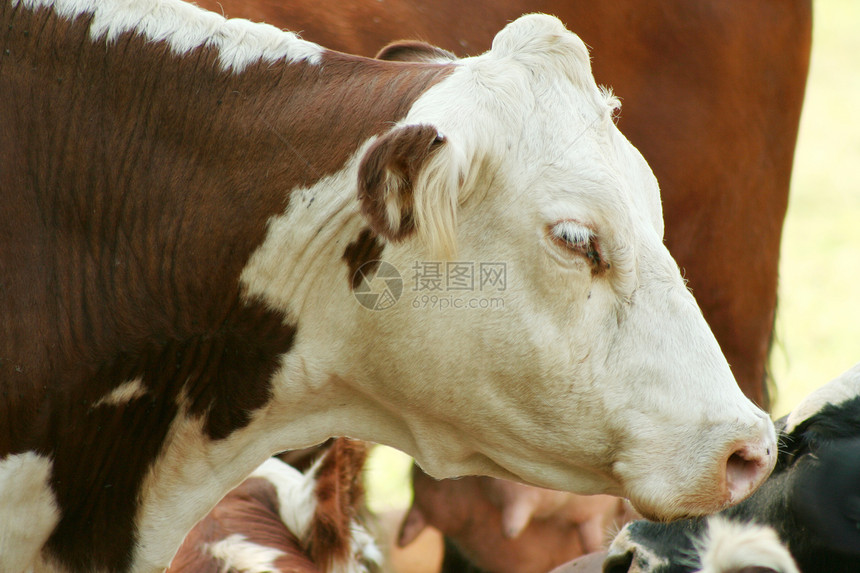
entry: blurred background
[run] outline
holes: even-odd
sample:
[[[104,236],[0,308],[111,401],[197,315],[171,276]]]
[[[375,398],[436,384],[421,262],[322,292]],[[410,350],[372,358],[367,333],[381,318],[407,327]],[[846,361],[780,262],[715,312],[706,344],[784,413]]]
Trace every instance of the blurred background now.
[[[795,159],[789,206],[782,239],[779,299],[776,326],[776,339],[771,355],[771,372],[777,387],[773,411],[775,417],[786,413],[805,395],[860,361],[860,31],[860,3],[856,0],[816,0],[814,7],[813,44],[810,70]],[[372,455],[367,474],[368,498],[372,509],[379,512],[406,507],[410,503],[409,470],[412,461],[406,456],[388,448],[378,447]]]
[[[785,413],[806,394],[860,361],[860,178],[860,3],[855,0],[819,0],[814,3],[813,39],[811,64],[794,166],[788,212],[783,233],[780,268],[780,283],[776,330],[777,340],[771,355],[771,367],[778,391],[774,409],[776,416]]]

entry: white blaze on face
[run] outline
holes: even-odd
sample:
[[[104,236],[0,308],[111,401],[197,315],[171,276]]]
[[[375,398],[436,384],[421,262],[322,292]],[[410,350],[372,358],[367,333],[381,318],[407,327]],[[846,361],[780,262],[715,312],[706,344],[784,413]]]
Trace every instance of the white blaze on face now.
[[[50,460],[33,452],[27,452],[8,456],[0,461],[0,571],[25,571],[36,564],[42,547],[58,522],[60,516],[55,497],[50,487],[51,464]]]

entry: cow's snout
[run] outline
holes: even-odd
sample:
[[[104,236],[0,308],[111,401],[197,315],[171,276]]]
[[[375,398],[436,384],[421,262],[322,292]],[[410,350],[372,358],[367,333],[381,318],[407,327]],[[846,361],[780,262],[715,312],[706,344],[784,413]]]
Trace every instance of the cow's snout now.
[[[770,474],[774,467],[776,460],[776,440],[773,430],[768,426],[763,436],[755,440],[734,444],[725,458],[724,471],[729,504],[736,504],[750,495]]]

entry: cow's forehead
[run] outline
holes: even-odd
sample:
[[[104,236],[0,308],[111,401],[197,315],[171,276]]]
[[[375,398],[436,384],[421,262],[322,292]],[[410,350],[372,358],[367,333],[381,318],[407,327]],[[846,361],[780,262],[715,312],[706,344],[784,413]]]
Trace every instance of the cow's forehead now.
[[[828,404],[837,406],[849,400],[860,396],[860,362],[851,368],[825,385],[810,394],[795,407],[787,417],[785,431],[790,434],[797,426],[817,413]]]
[[[565,29],[557,19],[538,15],[519,19],[499,34],[490,51],[480,56],[458,60],[452,75],[430,88],[415,104],[403,123],[428,123],[438,126],[441,133],[451,136],[450,145],[460,144],[474,166],[488,156],[496,160],[517,189],[533,192],[539,190],[545,206],[549,202],[553,211],[574,197],[570,192],[575,190],[597,219],[583,221],[597,224],[602,217],[629,228],[629,212],[635,213],[662,237],[663,227],[658,184],[645,160],[614,125],[613,118],[621,103],[610,90],[599,87],[593,78],[587,49],[575,34]]]
[[[434,94],[416,102],[414,116],[472,134],[475,130],[502,135],[524,136],[526,131],[540,130],[545,137],[569,138],[580,136],[566,132],[568,126],[592,127],[609,119],[620,104],[610,90],[598,88],[592,74],[588,50],[578,36],[564,28],[559,20],[550,16],[533,14],[519,18],[497,34],[491,50],[478,56],[460,59],[453,64],[457,70],[447,80],[429,90]],[[598,125],[601,131],[605,132],[605,125]],[[483,125],[490,118],[492,123]]]

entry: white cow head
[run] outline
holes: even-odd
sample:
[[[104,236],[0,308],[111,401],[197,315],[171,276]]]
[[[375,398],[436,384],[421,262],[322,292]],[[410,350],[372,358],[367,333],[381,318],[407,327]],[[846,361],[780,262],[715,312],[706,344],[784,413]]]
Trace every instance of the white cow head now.
[[[489,53],[455,62],[455,72],[422,95],[402,122],[367,145],[345,171],[321,182],[329,196],[314,189],[295,195],[285,219],[293,250],[299,234],[304,242],[299,255],[274,250],[269,255],[296,267],[289,277],[306,277],[305,284],[280,289],[290,294],[283,304],[299,324],[295,348],[286,359],[277,396],[290,404],[301,396],[302,411],[290,410],[290,432],[308,443],[339,434],[390,444],[413,455],[426,471],[437,478],[480,473],[579,493],[611,493],[628,497],[643,514],[664,518],[709,512],[746,497],[768,474],[775,460],[775,437],[770,419],[742,395],[717,344],[665,246],[658,184],[645,161],[612,123],[619,102],[593,82],[586,46],[553,17],[533,15],[520,18],[498,34]],[[365,279],[344,277],[343,248],[369,226],[384,244],[378,262],[363,269]],[[359,206],[354,201],[356,172],[359,180]],[[332,188],[343,188],[339,198],[330,198]],[[321,231],[321,220],[337,221]]]

